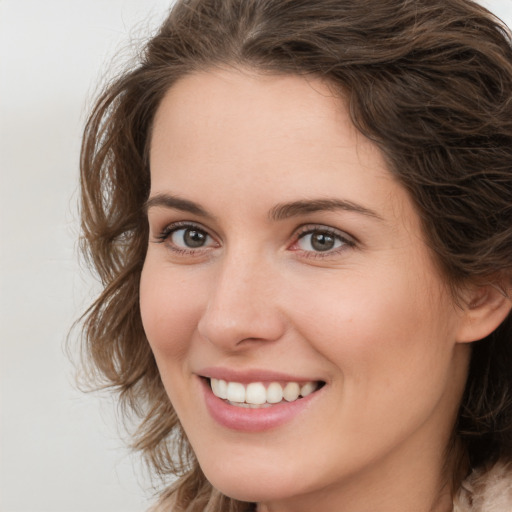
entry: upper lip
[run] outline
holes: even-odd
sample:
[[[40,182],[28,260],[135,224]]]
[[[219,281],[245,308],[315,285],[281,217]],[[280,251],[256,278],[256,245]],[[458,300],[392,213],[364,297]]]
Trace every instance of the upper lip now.
[[[242,370],[222,367],[206,367],[195,373],[201,377],[220,379],[231,382],[247,383],[256,382],[274,382],[278,381],[303,383],[308,382],[325,382],[321,379],[292,375],[281,372],[264,369],[259,369],[255,368]]]

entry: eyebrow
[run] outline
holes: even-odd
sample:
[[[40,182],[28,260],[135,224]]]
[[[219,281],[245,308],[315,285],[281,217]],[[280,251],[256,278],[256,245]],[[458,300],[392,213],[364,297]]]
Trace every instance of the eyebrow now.
[[[334,198],[323,199],[301,200],[288,203],[279,204],[273,207],[269,213],[269,218],[274,221],[284,220],[288,218],[316,212],[341,210],[358,213],[370,217],[380,220],[384,219],[374,211],[350,201]]]
[[[342,210],[357,213],[380,220],[384,219],[374,211],[363,206],[350,201],[334,198],[328,198],[326,199],[321,199],[301,200],[285,203],[278,204],[269,211],[268,218],[272,221],[278,221],[302,215],[323,211],[329,211]],[[145,205],[146,213],[150,208],[157,207],[161,207],[179,210],[207,218],[213,218],[215,217],[198,204],[194,202],[177,196],[164,193],[160,193],[148,199]]]
[[[172,195],[162,193],[154,196],[148,199],[145,204],[146,214],[150,208],[157,207],[162,207],[184,211],[196,215],[209,218],[213,218],[213,216],[195,202]]]

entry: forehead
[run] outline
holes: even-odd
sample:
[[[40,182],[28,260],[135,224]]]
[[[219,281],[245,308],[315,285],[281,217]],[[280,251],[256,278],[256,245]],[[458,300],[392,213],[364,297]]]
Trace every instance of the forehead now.
[[[215,119],[218,124],[224,121],[230,122],[244,115],[251,116],[252,128],[256,129],[260,123],[267,123],[277,117],[284,123],[288,121],[297,130],[301,128],[306,129],[319,117],[323,119],[329,118],[337,122],[347,122],[341,100],[327,83],[317,78],[286,74],[265,74],[243,69],[214,69],[187,75],[179,80],[169,89],[157,112],[155,122],[157,126],[172,108],[176,122],[187,120],[189,126],[193,126],[195,120]],[[194,119],[189,118],[190,114],[194,114]]]
[[[273,178],[319,179],[322,173],[364,168],[376,175],[389,175],[381,154],[376,147],[354,128],[342,99],[334,95],[331,88],[321,80],[290,75],[264,75],[246,71],[230,70],[213,70],[189,75],[177,82],[166,94],[156,114],[151,142],[150,159],[153,183],[172,171],[177,180],[181,166],[187,166],[187,176],[201,170],[204,179],[207,170],[212,174],[218,171],[236,170],[237,181],[271,173]]]

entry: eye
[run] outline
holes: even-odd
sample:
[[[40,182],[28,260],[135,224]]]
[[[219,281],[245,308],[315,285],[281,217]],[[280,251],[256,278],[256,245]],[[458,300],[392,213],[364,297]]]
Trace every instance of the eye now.
[[[300,249],[307,251],[323,252],[332,250],[342,246],[343,244],[342,240],[334,234],[324,231],[317,230],[313,232],[304,234],[299,238],[297,243]]]
[[[183,249],[196,249],[211,245],[212,241],[211,237],[204,231],[195,227],[185,227],[173,230],[169,238],[172,243],[176,246]]]
[[[173,223],[165,228],[156,238],[157,243],[162,243],[172,250],[178,253],[188,253],[214,247],[218,247],[218,244],[212,236],[204,229],[194,224],[182,223]]]
[[[322,253],[329,254],[341,250],[345,247],[353,247],[355,243],[350,236],[331,228],[316,226],[318,227],[305,226],[298,235],[296,241],[290,249],[295,250],[302,251],[306,253],[316,253],[319,255]]]

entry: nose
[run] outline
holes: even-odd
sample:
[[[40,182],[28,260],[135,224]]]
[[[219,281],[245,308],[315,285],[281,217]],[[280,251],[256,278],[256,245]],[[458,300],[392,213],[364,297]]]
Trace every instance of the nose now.
[[[278,305],[279,288],[283,284],[263,258],[249,257],[245,254],[234,254],[219,262],[214,263],[215,275],[210,283],[207,300],[198,325],[199,334],[213,344],[226,351],[248,347],[260,342],[276,341],[282,337],[286,329],[285,317]]]

